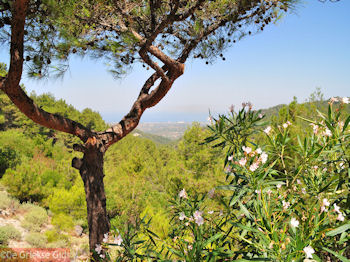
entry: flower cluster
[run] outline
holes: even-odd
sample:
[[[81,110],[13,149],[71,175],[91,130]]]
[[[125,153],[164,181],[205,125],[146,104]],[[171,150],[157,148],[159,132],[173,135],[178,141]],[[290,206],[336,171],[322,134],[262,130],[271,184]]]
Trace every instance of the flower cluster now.
[[[111,243],[110,239],[110,235],[107,231],[107,233],[105,233],[102,241],[103,245],[99,244],[96,244],[95,250],[96,252],[100,257],[100,258],[105,259],[106,257],[105,253],[102,251],[107,251],[107,246],[104,245],[107,244],[111,244],[109,243],[115,244],[119,246],[122,244],[123,240],[120,234],[114,238],[114,239]]]
[[[342,221],[344,221],[344,216],[342,212],[340,211],[340,207],[335,204],[337,203],[334,203],[334,210],[338,215],[337,220]]]
[[[179,215],[179,220],[184,221],[182,220],[189,219],[187,220],[190,221],[185,223],[186,226],[188,226],[190,222],[195,221],[195,223],[199,226],[203,225],[204,223],[204,218],[202,216],[203,212],[198,210],[196,210],[193,214],[193,216],[188,218],[183,211]]]
[[[265,133],[268,135],[269,135],[272,129],[271,126],[266,127],[263,131]]]
[[[247,107],[249,111],[250,110],[251,110],[253,106],[251,102],[245,102],[247,103],[243,102],[242,105],[243,108]]]
[[[345,97],[341,98],[331,97],[333,98],[330,98],[329,104],[333,104],[335,102],[339,102],[343,104],[349,104],[350,100],[349,101],[349,97]]]
[[[323,212],[327,212],[328,210],[327,206],[328,208],[330,204],[331,203],[327,200],[329,199],[324,198],[322,202],[321,209],[321,213]]]
[[[287,128],[292,125],[290,121],[286,121],[288,122],[282,124],[282,127],[286,129]]]
[[[179,198],[182,198],[187,199],[188,197],[186,192],[185,189],[182,189],[179,193]]]
[[[317,135],[319,130],[319,126],[316,124],[312,123],[309,125],[311,125],[313,129],[313,133],[316,135]]]
[[[340,208],[335,202],[333,205],[334,209],[332,210],[337,213],[338,217],[337,215],[337,220],[341,221],[345,221],[343,220],[345,219],[343,214],[340,210]],[[328,199],[324,198],[322,201],[321,208],[321,213],[324,212],[328,212],[328,208],[330,205],[330,203]]]
[[[253,172],[257,169],[258,169],[260,164],[265,164],[268,158],[268,155],[259,148],[253,151],[251,147],[249,147],[243,146],[242,149],[244,153],[244,157],[239,160],[236,164],[242,167],[245,167],[249,159],[249,157],[251,158],[255,157],[255,160],[254,158],[253,163],[247,168],[252,172]],[[233,156],[232,156],[228,158],[228,160],[232,160],[233,158]]]
[[[187,221],[185,224],[187,227],[189,224],[189,222],[195,221],[195,223],[199,226],[203,225],[204,223],[204,218],[202,217],[203,211],[196,210],[193,214],[193,216],[187,217],[185,213],[184,212],[180,212],[179,215],[179,220],[181,221],[185,221],[183,220],[188,219],[188,223]],[[178,195],[181,200],[181,198],[188,199],[187,193],[186,193],[185,189],[182,189],[179,193]],[[209,197],[214,195],[215,190],[213,188],[208,194]]]

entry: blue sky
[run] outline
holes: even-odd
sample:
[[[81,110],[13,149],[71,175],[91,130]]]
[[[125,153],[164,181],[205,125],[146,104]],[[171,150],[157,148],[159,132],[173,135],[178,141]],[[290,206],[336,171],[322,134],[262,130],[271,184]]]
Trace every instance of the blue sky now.
[[[206,121],[209,110],[213,113],[224,113],[232,103],[237,107],[244,101],[251,101],[256,108],[264,108],[283,103],[289,103],[295,95],[302,102],[319,86],[326,98],[333,96],[350,96],[350,1],[344,0],[334,3],[329,2],[323,3],[316,0],[307,0],[298,5],[296,11],[288,14],[275,25],[270,25],[261,33],[243,39],[225,52],[226,62],[219,59],[212,65],[207,65],[202,61],[189,61],[186,65],[185,74],[178,79],[165,98],[157,105],[144,113],[141,122],[168,121]],[[107,71],[102,62],[77,58],[71,60],[70,69],[62,80],[34,81],[24,77],[23,82],[29,92],[33,90],[38,94],[49,92],[80,109],[88,107],[101,113],[104,119],[109,122],[117,122],[128,112],[140,89],[150,73],[139,66],[121,80],[115,80]],[[5,50],[0,51],[0,61],[7,63]]]

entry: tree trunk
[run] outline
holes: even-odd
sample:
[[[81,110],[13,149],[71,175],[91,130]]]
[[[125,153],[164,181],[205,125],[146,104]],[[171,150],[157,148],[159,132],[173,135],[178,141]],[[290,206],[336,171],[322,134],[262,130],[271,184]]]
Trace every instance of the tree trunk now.
[[[106,199],[103,180],[104,175],[103,170],[103,160],[104,152],[102,151],[95,145],[90,147],[85,150],[83,159],[79,160],[79,167],[80,174],[83,180],[86,196],[87,210],[87,214],[89,230],[89,241],[90,251],[94,253],[93,257],[94,261],[98,261],[100,259],[98,254],[96,254],[95,249],[97,244],[101,244],[105,233],[109,232],[110,226],[106,208]]]

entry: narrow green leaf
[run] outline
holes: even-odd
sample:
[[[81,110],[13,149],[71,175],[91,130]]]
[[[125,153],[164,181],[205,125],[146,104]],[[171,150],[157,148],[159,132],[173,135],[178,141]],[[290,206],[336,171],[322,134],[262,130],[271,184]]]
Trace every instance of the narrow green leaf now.
[[[219,233],[215,234],[215,235],[211,237],[206,241],[205,242],[203,246],[205,247],[211,243],[218,239],[222,236],[222,233]]]
[[[240,202],[239,203],[240,207],[243,213],[249,218],[251,218],[251,215],[246,207]]]
[[[350,229],[350,223],[346,224],[345,224],[337,228],[326,233],[326,236],[334,236],[338,234],[342,233],[349,229]]]
[[[346,129],[350,121],[350,116],[348,116],[344,124],[342,132],[343,130],[343,133]]]
[[[337,253],[336,252],[329,249],[325,247],[322,247],[324,250],[332,254],[343,262],[350,262],[350,259],[348,259],[345,257]]]

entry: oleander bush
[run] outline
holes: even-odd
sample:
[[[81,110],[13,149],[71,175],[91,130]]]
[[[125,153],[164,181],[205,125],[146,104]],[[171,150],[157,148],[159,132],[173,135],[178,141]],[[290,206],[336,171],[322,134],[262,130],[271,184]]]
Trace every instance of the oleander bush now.
[[[170,200],[169,213],[171,217],[168,239],[160,237],[150,230],[152,221],[144,218],[130,224],[125,228],[115,229],[105,235],[104,244],[96,246],[95,250],[103,260],[130,261],[137,259],[145,260],[186,261],[349,261],[350,253],[350,166],[350,116],[344,109],[349,102],[348,98],[329,100],[328,110],[325,115],[318,110],[314,120],[296,116],[292,119],[288,113],[282,122],[266,123],[263,112],[253,110],[250,103],[243,104],[243,108],[237,112],[231,109],[229,115],[221,115],[216,119],[211,117],[210,134],[204,142],[224,151],[226,185],[220,185],[206,193],[186,192],[187,184]],[[108,253],[110,249],[114,250],[117,246],[117,257],[112,257],[115,251]],[[214,199],[218,200],[216,206],[208,204]],[[296,125],[298,121],[305,123]]]

